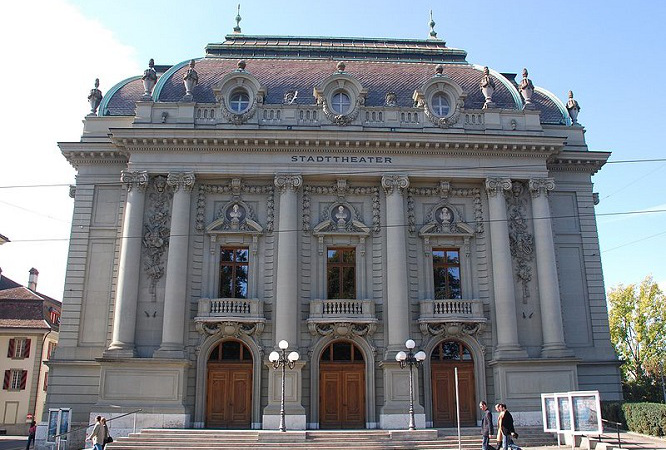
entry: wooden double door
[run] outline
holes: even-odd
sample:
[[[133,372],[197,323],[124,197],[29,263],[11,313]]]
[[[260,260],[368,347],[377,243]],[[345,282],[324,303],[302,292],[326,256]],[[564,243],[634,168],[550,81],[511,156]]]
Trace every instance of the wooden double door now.
[[[249,429],[251,425],[252,398],[252,372],[253,368],[251,362],[227,362],[209,363],[207,373],[207,400],[206,427],[213,428],[236,428]]]
[[[321,362],[320,367],[320,429],[362,429],[366,427],[365,408],[365,364],[361,362]]]
[[[432,361],[431,365],[432,373],[433,421],[434,427],[457,427],[456,418],[455,368],[458,368],[459,395],[460,405],[460,418],[461,426],[476,426],[476,406],[474,372],[474,365],[472,361],[452,361],[448,362]]]

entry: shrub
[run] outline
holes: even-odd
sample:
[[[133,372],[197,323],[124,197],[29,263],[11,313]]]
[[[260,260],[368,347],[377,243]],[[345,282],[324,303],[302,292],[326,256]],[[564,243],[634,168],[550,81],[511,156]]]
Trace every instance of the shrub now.
[[[601,401],[601,408],[602,418],[606,420],[614,422],[621,423],[623,428],[626,428],[626,420],[623,413],[622,406],[622,402],[614,401]]]
[[[655,436],[666,436],[666,405],[655,403],[624,403],[621,408],[626,419],[626,424],[629,430],[644,434]]]

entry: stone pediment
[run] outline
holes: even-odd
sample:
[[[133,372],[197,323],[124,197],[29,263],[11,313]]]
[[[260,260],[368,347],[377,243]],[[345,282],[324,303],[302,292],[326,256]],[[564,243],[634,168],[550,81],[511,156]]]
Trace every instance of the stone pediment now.
[[[232,201],[220,208],[216,219],[206,227],[205,232],[210,235],[231,234],[256,235],[263,233],[263,229],[260,224],[256,221],[252,208],[244,202],[240,201]]]
[[[419,231],[419,236],[424,237],[450,236],[469,237],[474,235],[474,228],[468,224],[460,220],[461,216],[460,212],[454,207],[446,202],[441,202],[433,207],[427,215],[425,219],[425,223]]]
[[[346,202],[335,202],[324,212],[321,222],[313,228],[313,233],[315,236],[338,235],[345,235],[368,236],[371,232],[370,228],[361,221],[358,213],[352,205]]]

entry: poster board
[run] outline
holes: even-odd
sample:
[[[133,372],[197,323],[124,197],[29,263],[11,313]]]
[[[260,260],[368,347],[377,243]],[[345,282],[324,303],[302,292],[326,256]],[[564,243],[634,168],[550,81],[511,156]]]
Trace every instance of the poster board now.
[[[573,391],[573,392],[541,394],[542,402],[543,428],[545,432],[576,434],[603,434],[599,391]]]
[[[55,443],[57,439],[65,441],[68,439],[68,435],[64,433],[70,432],[71,412],[72,414],[71,408],[53,408],[49,409],[47,435],[47,442],[51,443]]]

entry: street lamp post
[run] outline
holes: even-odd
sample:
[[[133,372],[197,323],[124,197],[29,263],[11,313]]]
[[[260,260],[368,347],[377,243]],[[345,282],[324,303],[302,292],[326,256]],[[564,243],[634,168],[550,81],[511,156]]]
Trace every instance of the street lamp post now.
[[[401,368],[409,367],[409,430],[415,430],[414,408],[413,369],[414,366],[418,367],[421,366],[427,355],[422,351],[418,351],[415,355],[412,350],[415,348],[415,343],[412,339],[408,339],[405,343],[408,352],[401,351],[396,354],[396,359],[399,363]]]
[[[287,350],[289,346],[288,342],[286,340],[282,340],[277,344],[281,352],[275,351],[271,352],[269,356],[269,361],[272,362],[275,369],[282,368],[281,379],[281,393],[280,416],[279,431],[286,432],[285,415],[285,381],[286,369],[287,365],[292,370],[300,356],[297,351],[290,352],[287,356]]]

